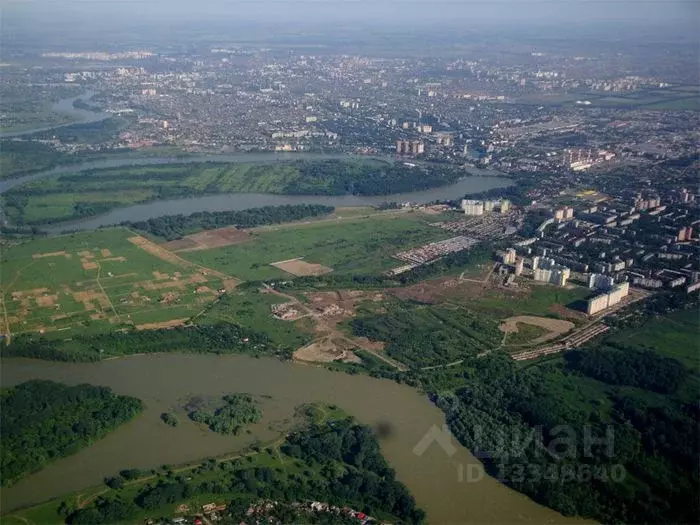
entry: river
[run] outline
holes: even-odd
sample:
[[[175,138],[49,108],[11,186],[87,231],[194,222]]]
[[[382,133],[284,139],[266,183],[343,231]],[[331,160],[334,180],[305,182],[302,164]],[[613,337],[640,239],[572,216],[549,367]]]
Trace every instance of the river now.
[[[426,202],[459,198],[468,193],[509,186],[514,182],[498,171],[472,168],[469,175],[453,184],[427,190],[408,193],[377,196],[357,196],[353,195],[331,196],[257,194],[233,193],[157,201],[120,208],[96,217],[42,227],[46,232],[55,233],[71,230],[90,230],[127,221],[135,221],[175,214],[188,214],[200,211],[229,211],[270,205],[295,204],[323,204],[336,207],[376,205],[386,201],[403,202]],[[323,160],[346,159],[352,156],[345,154],[271,153],[245,153],[201,155],[181,157],[118,157],[68,166],[64,166],[19,178],[0,181],[0,194],[25,183],[52,176],[96,169],[114,168],[125,166],[215,162],[238,163],[261,162],[281,162],[304,159]]]
[[[283,362],[268,358],[256,359],[241,355],[158,354],[134,356],[93,363],[62,363],[23,359],[3,359],[0,377],[4,388],[32,379],[48,379],[72,385],[86,383],[111,387],[115,392],[141,398],[146,406],[144,412],[103,439],[72,456],[54,462],[41,471],[25,478],[13,486],[2,490],[1,499],[3,512],[99,484],[105,477],[125,468],[154,468],[166,464],[176,464],[243,449],[255,439],[267,441],[279,435],[268,426],[291,416],[295,406],[307,402],[322,401],[338,405],[363,423],[374,426],[381,422],[393,430],[380,440],[383,453],[397,473],[398,479],[408,486],[432,523],[576,523],[508,488],[489,476],[469,482],[469,473],[479,466],[478,461],[455,441],[454,453],[450,456],[435,442],[420,455],[413,450],[428,431],[445,423],[442,412],[417,390],[391,381],[335,372],[322,368]],[[263,420],[252,427],[252,434],[232,437],[201,430],[183,416],[178,427],[172,428],[160,422],[159,413],[181,406],[192,396],[218,396],[232,392],[247,392],[259,396],[272,396],[262,402]],[[459,477],[460,467],[464,471],[463,481]]]
[[[423,191],[382,196],[357,196],[353,195],[331,196],[297,195],[284,195],[249,193],[234,193],[202,196],[189,198],[157,201],[120,208],[96,217],[49,226],[41,227],[45,231],[52,234],[75,230],[92,230],[100,227],[119,224],[125,221],[136,221],[176,214],[189,214],[201,211],[219,211],[240,210],[249,208],[290,204],[320,204],[337,207],[343,207],[377,205],[383,202],[414,202],[423,203],[438,200],[446,200],[460,198],[467,193],[508,186],[513,183],[507,178],[474,176],[464,178],[454,184]]]
[[[77,124],[82,124],[101,121],[112,116],[108,113],[91,111],[86,109],[77,108],[73,106],[74,101],[81,99],[87,103],[94,95],[92,91],[74,97],[62,99],[51,105],[51,112],[69,115],[75,120],[69,123],[51,126],[38,127],[26,130],[14,132],[6,132],[0,133],[0,139],[23,136]]]

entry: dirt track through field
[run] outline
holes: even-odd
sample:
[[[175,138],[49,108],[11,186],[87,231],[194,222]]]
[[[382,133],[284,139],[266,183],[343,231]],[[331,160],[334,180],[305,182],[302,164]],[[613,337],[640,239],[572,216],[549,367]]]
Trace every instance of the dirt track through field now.
[[[550,332],[532,340],[531,344],[537,344],[554,339],[572,330],[575,326],[573,322],[543,317],[529,316],[516,316],[505,319],[499,327],[500,330],[505,333],[513,333],[518,332],[518,323],[533,325],[546,329]]]
[[[134,236],[127,239],[128,241],[152,255],[172,264],[187,268],[195,268],[220,279],[225,280],[232,280],[239,281],[234,277],[210,268],[202,266],[184,259],[138,234],[134,234]]]

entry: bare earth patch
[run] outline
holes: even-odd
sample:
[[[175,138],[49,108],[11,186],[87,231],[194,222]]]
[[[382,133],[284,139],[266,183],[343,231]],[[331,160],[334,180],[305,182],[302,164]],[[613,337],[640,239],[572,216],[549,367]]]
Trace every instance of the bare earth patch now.
[[[190,239],[187,238],[183,238],[167,242],[163,246],[168,250],[173,251],[177,251],[195,248],[198,246],[197,243]]]
[[[234,278],[230,278],[228,279],[224,279],[223,282],[224,288],[228,291],[235,289],[241,282],[239,279]]]
[[[75,301],[82,302],[84,305],[87,311],[93,310],[95,309],[93,301],[97,301],[102,308],[108,308],[110,304],[109,300],[105,294],[101,292],[89,291],[82,291],[78,292],[75,292],[72,294]]]
[[[169,250],[178,251],[188,251],[203,250],[222,247],[241,243],[249,240],[250,236],[246,231],[239,230],[233,227],[226,227],[213,230],[208,230],[185,236],[181,239],[168,242],[163,246]]]
[[[329,325],[336,325],[341,322],[356,315],[356,308],[358,303],[369,301],[374,302],[380,302],[384,300],[384,294],[377,292],[351,291],[333,291],[331,292],[310,292],[305,294],[309,301],[309,305],[314,314]]]
[[[318,264],[305,262],[300,258],[294,259],[272,263],[270,265],[295,276],[320,276],[332,272],[334,269]]]
[[[531,344],[537,344],[554,339],[572,330],[575,326],[573,322],[543,317],[529,316],[516,316],[505,319],[498,328],[505,333],[513,333],[518,332],[518,323],[528,324],[540,327],[549,331],[549,333],[543,335],[533,340]]]
[[[42,253],[36,253],[32,255],[33,260],[34,259],[38,259],[48,257],[52,257],[63,256],[69,260],[72,256],[64,251],[56,251],[58,252]]]
[[[342,340],[335,340],[328,338],[313,343],[294,352],[294,359],[306,362],[318,362],[323,363],[339,361],[349,363],[361,363],[361,359],[353,353],[348,343]]]
[[[38,306],[46,308],[54,306],[55,302],[59,297],[56,295],[48,295],[44,296],[36,297],[36,302]]]
[[[442,278],[427,280],[404,288],[393,289],[388,292],[402,300],[412,300],[424,303],[433,304],[443,302],[452,298],[459,299],[480,297],[484,294],[485,284],[469,281],[461,281],[455,278],[446,277]]]
[[[172,328],[184,325],[188,319],[186,318],[184,319],[176,319],[162,322],[146,323],[134,326],[138,330],[148,330],[163,329]]]
[[[16,291],[12,292],[12,296],[13,300],[17,300],[29,296],[38,296],[44,293],[49,291],[48,288],[38,288],[36,289],[27,290],[21,291]]]
[[[144,289],[149,290],[156,290],[174,288],[181,289],[186,287],[186,283],[183,281],[167,281],[163,282],[155,283],[151,281],[146,281],[140,284]]]

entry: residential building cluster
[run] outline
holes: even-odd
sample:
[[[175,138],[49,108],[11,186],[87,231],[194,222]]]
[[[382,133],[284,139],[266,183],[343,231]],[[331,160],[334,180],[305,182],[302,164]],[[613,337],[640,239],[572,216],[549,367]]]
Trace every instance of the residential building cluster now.
[[[405,262],[419,264],[424,264],[432,262],[446,255],[468,249],[472,247],[479,242],[477,239],[465,236],[457,236],[444,240],[431,243],[409,250],[397,253],[394,257]]]
[[[464,211],[465,215],[478,216],[484,215],[486,213],[490,213],[495,212],[504,214],[508,212],[510,208],[510,201],[505,199],[493,200],[477,200],[463,199],[461,202],[461,209]]]
[[[571,269],[563,265],[559,264],[553,259],[537,256],[532,258],[533,279],[537,281],[549,283],[559,286],[565,286],[571,274]]]
[[[613,286],[606,292],[598,295],[588,300],[587,303],[586,313],[589,315],[593,315],[620,303],[624,297],[628,295],[630,286],[628,282],[624,282]]]

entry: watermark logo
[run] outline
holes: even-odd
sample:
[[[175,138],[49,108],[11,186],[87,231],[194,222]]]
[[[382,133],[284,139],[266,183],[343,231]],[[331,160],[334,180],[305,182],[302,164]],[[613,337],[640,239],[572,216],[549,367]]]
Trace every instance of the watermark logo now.
[[[456,447],[453,444],[453,437],[446,424],[441,428],[436,425],[432,425],[431,427],[413,449],[413,453],[418,456],[422,456],[429,447],[435,443],[443,450],[448,457],[452,457],[457,451]]]
[[[494,468],[493,476],[501,481],[514,483],[547,481],[566,482],[588,482],[595,480],[606,482],[622,482],[627,474],[622,464],[594,462],[590,465],[580,460],[605,457],[611,461],[615,456],[614,428],[606,425],[603,434],[595,434],[593,426],[585,425],[580,432],[568,425],[559,425],[547,431],[542,425],[531,428],[516,428],[507,433],[502,430],[487,430],[478,424],[471,427],[472,453],[477,458],[489,462]],[[431,447],[437,446],[451,459],[457,452],[454,437],[447,426],[432,425],[412,450],[419,458]],[[456,463],[458,482],[477,482],[486,476],[482,463]]]

